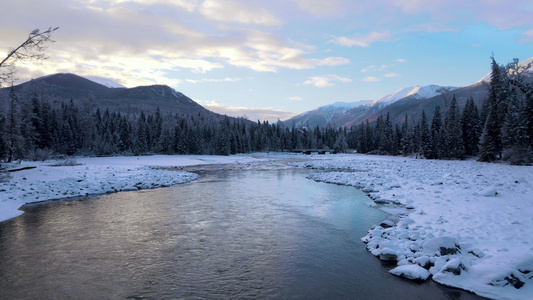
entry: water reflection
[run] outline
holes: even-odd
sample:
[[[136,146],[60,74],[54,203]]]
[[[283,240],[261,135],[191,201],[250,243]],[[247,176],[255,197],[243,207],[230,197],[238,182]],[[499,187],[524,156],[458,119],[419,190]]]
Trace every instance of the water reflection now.
[[[367,252],[359,239],[369,227],[384,218],[383,213],[368,206],[371,201],[353,188],[318,183],[305,179],[306,170],[223,172],[206,176],[197,182],[161,189],[118,193],[80,201],[60,202],[34,206],[20,217],[0,224],[0,296],[7,299],[61,298],[94,299],[148,298],[271,299],[299,298],[307,299],[477,299],[472,295],[439,287],[433,283],[417,284],[391,276],[372,255]]]

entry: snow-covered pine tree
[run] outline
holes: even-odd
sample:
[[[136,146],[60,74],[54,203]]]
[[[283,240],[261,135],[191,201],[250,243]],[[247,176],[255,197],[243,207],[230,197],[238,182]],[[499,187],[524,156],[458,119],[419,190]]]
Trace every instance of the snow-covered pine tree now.
[[[450,106],[446,114],[445,121],[446,141],[445,141],[448,152],[448,158],[464,158],[464,145],[462,136],[462,132],[460,114],[459,108],[457,102],[455,95],[454,94],[451,101]]]
[[[432,149],[433,149],[430,130],[429,131],[429,126],[425,112],[423,109],[422,113],[420,125],[420,143],[421,153],[424,157],[429,159],[434,158]]]
[[[431,144],[430,158],[441,158],[440,154],[441,155],[445,146],[442,137],[443,133],[442,128],[442,118],[441,109],[439,105],[437,105],[434,110],[431,124],[430,128]]]
[[[529,148],[529,144],[526,103],[519,98],[515,90],[512,89],[509,97],[509,101],[507,107],[507,111],[502,129],[503,159],[509,161],[513,164],[521,164],[529,162],[531,159],[531,152]]]
[[[461,118],[462,133],[465,155],[470,156],[477,155],[478,151],[479,137],[481,133],[481,129],[479,113],[477,107],[474,102],[474,100],[471,96],[467,101],[464,108]]]
[[[491,156],[495,153],[498,158],[501,158],[502,151],[501,130],[503,123],[503,117],[505,116],[508,97],[508,86],[505,79],[506,70],[495,61],[493,56],[491,66],[492,72],[488,97],[486,101],[485,108],[487,116],[484,122],[483,132],[480,139],[480,161],[492,161],[496,158]],[[481,149],[484,147],[489,147],[486,149]]]

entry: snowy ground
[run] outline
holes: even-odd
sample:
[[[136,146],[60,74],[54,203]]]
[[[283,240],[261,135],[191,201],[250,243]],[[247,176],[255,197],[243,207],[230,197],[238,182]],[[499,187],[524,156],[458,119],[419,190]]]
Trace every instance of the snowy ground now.
[[[533,299],[533,167],[483,163],[472,161],[448,161],[418,160],[409,158],[354,155],[337,155],[324,159],[295,164],[325,170],[310,177],[315,180],[358,187],[368,193],[382,209],[392,215],[370,231],[363,239],[371,253],[384,260],[395,260],[399,264],[390,273],[412,279],[425,280],[430,277],[439,283],[472,291],[486,297],[498,299]]]
[[[74,159],[80,165],[72,166],[53,166],[64,161],[24,162],[12,166],[12,168],[32,167],[36,168],[9,173],[12,178],[7,182],[0,182],[0,222],[17,216],[23,213],[19,208],[26,203],[80,196],[167,186],[197,179],[198,175],[193,173],[177,171],[169,171],[161,168],[168,167],[182,168],[188,166],[203,165],[226,164],[236,167],[241,167],[254,162],[264,161],[266,159],[256,159],[250,156],[202,156],[198,155],[178,156],[155,155],[155,156],[121,157],[91,157]]]
[[[24,162],[16,167],[37,166],[33,169],[13,172],[11,180],[0,184],[0,221],[20,215],[19,207],[24,203],[84,195],[165,186],[197,179],[197,174],[167,170],[160,167],[184,167],[188,166],[228,164],[232,168],[248,168],[251,164],[279,159],[300,160],[304,157],[310,161],[293,163],[294,165],[315,168],[324,171],[310,176],[314,180],[358,187],[367,192],[380,208],[392,215],[370,231],[363,239],[369,251],[383,260],[396,260],[398,265],[391,273],[413,279],[425,280],[430,277],[440,283],[469,290],[487,297],[499,299],[533,299],[533,167],[480,163],[472,161],[446,161],[420,160],[398,157],[352,155],[276,155],[272,153],[250,156],[165,156],[77,158],[78,166],[51,166],[54,162]]]

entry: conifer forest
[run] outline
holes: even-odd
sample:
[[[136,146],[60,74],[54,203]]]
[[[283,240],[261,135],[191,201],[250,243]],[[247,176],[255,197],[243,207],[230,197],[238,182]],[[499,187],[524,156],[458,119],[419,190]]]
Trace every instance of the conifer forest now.
[[[34,92],[29,91],[18,93],[12,88],[3,89],[0,116],[0,161],[11,161],[20,159],[41,160],[56,156],[89,155],[105,156],[114,155],[173,154],[204,154],[225,155],[263,151],[292,151],[296,149],[328,149],[332,152],[356,151],[360,153],[413,156],[430,159],[462,159],[473,156],[481,161],[505,160],[515,164],[531,163],[533,159],[533,86],[516,60],[504,67],[492,58],[492,73],[488,96],[479,108],[471,97],[462,108],[455,98],[449,99],[444,107],[436,106],[433,111],[421,111],[421,117],[406,115],[401,123],[393,124],[389,115],[380,115],[375,122],[367,122],[348,128],[295,128],[283,123],[254,122],[241,118],[197,114],[187,115],[164,113],[159,109],[154,113],[129,114],[92,107],[89,103],[82,105],[72,102],[50,103]]]

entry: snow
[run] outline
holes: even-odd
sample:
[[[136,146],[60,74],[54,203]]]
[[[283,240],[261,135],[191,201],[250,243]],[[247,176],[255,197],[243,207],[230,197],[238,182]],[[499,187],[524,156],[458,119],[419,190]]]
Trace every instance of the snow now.
[[[312,161],[294,164],[323,171],[309,176],[314,180],[357,187],[364,190],[376,202],[378,207],[397,218],[397,222],[387,222],[374,226],[362,240],[367,244],[367,249],[374,255],[382,259],[396,258],[398,265],[391,273],[410,278],[423,278],[420,268],[428,271],[432,280],[450,286],[461,288],[489,298],[500,299],[533,299],[533,217],[533,166],[514,166],[498,163],[480,163],[472,160],[464,161],[448,161],[426,160],[402,157],[372,156],[353,154],[347,155],[314,156]]]
[[[519,66],[523,67],[527,67],[528,65],[532,65],[531,66],[527,71],[528,75],[533,75],[533,57],[531,57],[519,63]],[[489,72],[489,73],[482,77],[477,83],[484,82],[490,82],[492,76],[492,72]]]
[[[155,156],[95,157],[78,158],[74,160],[80,165],[72,166],[53,166],[57,161],[33,162],[23,162],[15,167],[25,167],[34,166],[35,168],[10,173],[12,177],[9,181],[0,183],[0,222],[18,216],[24,212],[17,209],[27,203],[81,196],[168,186],[197,179],[199,175],[188,172],[166,170],[162,167],[174,167],[179,168],[189,166],[215,164],[227,164],[238,165],[261,161],[266,159],[256,159],[250,156],[204,156],[200,155],[180,156],[153,155]]]
[[[109,79],[104,78],[95,76],[90,76],[85,78],[87,79],[97,83],[105,86],[109,88],[124,88],[126,87]]]
[[[390,214],[387,219],[370,229],[362,240],[370,252],[381,259],[397,261],[397,266],[390,272],[396,275],[419,280],[431,279],[442,284],[464,289],[486,297],[497,299],[533,299],[533,182],[533,166],[514,166],[498,163],[481,163],[474,161],[440,161],[398,157],[351,154],[341,155],[287,155],[262,154],[229,156],[164,156],[77,158],[78,166],[53,167],[51,162],[22,162],[21,166],[37,166],[33,169],[13,172],[10,182],[0,184],[0,221],[22,214],[18,209],[24,203],[75,196],[163,186],[194,180],[198,176],[192,173],[166,170],[160,167],[178,167],[215,164],[229,164],[243,168],[252,163],[283,159],[302,160],[290,164],[318,170],[310,178],[318,181],[353,186],[364,190],[376,202],[375,206]]]
[[[414,280],[426,280],[429,276],[430,275],[429,271],[417,265],[414,265],[410,264],[412,265],[407,265],[399,266],[389,272],[395,275],[403,277]]]
[[[387,95],[375,100],[367,105],[372,106],[379,105],[384,106],[389,105],[395,102],[405,98],[413,96],[418,99],[429,98],[439,95],[441,93],[440,90],[443,89],[448,90],[455,89],[455,87],[444,87],[436,85],[432,85],[424,86],[415,85],[415,86],[406,87],[399,90],[391,94]]]

